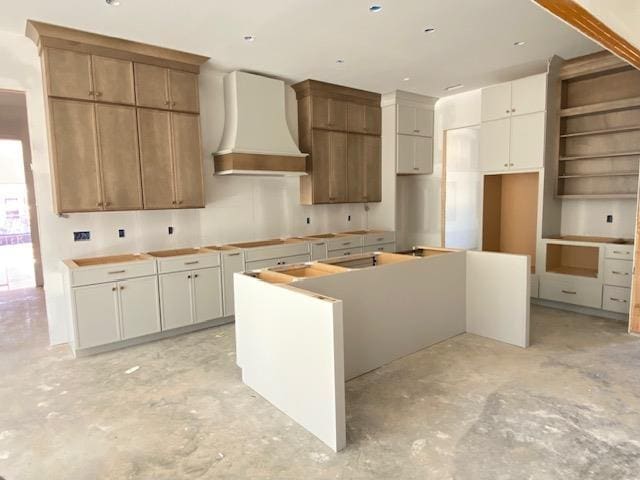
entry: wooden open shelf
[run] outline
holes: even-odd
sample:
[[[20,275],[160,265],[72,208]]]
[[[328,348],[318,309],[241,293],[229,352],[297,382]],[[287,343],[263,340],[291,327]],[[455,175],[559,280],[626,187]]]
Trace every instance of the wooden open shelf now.
[[[597,103],[593,104],[573,107],[561,109],[560,114],[561,117],[565,117],[587,115],[595,113],[612,112],[640,107],[640,97],[632,97],[634,98],[622,99],[613,101]]]
[[[584,136],[599,135],[603,135],[617,133],[622,133],[636,131],[640,130],[640,126],[633,126],[629,127],[623,127],[603,129],[598,130],[578,132],[572,133],[568,133],[560,135],[561,138],[568,138]]]
[[[583,178],[598,177],[621,176],[638,176],[638,171],[632,171],[628,172],[617,172],[603,173],[581,174],[565,175],[561,175],[557,178],[565,179],[570,178]]]
[[[629,152],[614,152],[600,153],[591,155],[569,156],[562,156],[558,159],[561,161],[584,160],[586,159],[609,158],[615,157],[636,156],[640,156],[640,151],[631,151]]]
[[[546,255],[546,272],[594,278],[598,278],[599,264],[599,248],[597,247],[548,243]]]

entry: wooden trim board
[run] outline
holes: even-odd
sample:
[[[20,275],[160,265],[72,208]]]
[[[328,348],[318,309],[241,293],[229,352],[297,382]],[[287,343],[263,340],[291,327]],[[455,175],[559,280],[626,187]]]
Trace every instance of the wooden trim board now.
[[[630,64],[640,69],[640,50],[592,14],[586,9],[573,0],[534,0],[542,7],[563,20],[590,38]]]
[[[237,172],[248,171],[298,172],[302,173],[306,172],[306,156],[287,156],[258,154],[240,153],[227,153],[229,154],[214,155],[214,172],[235,171]]]

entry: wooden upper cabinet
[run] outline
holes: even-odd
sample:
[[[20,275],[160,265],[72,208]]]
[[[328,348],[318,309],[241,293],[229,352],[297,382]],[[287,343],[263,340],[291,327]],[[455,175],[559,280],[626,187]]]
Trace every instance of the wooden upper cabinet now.
[[[312,126],[315,128],[320,128],[343,131],[347,131],[347,116],[348,106],[347,102],[324,97],[312,97]]]
[[[169,95],[171,103],[171,109],[179,111],[198,113],[199,109],[198,76],[192,73],[175,70],[169,70]]]
[[[201,135],[198,115],[171,112],[171,119],[173,146],[173,159],[175,175],[177,208],[189,208],[204,207],[205,203],[203,183],[203,161],[201,145]]]
[[[140,169],[139,153],[136,120],[136,111],[134,107],[103,104],[96,104],[95,108],[98,138],[98,147],[101,171],[102,190],[104,199],[103,204],[105,210],[134,210],[143,208]]]
[[[45,71],[48,95],[52,96],[68,98],[91,100],[93,99],[93,89],[91,59],[91,55],[73,51],[54,48],[45,48],[44,55]]]
[[[106,102],[131,105],[134,105],[135,101],[133,67],[133,63],[129,61],[99,56],[92,56],[93,88],[95,99],[102,102]]]
[[[380,135],[381,131],[381,108],[364,104],[348,103],[348,131],[351,132],[369,134]]]
[[[313,203],[338,203],[347,201],[347,173],[346,169],[347,153],[347,133],[319,130],[313,130],[313,167],[312,171],[313,191]]]
[[[380,138],[375,136],[350,133],[348,137],[348,153],[347,160],[348,172],[347,176],[348,194],[348,198],[349,202],[376,202],[381,201],[381,161]]]
[[[152,65],[136,63],[134,65],[136,100],[137,106],[162,109],[170,109],[170,104],[168,86],[168,69]]]
[[[94,105],[88,102],[52,98],[49,102],[49,115],[51,124],[50,133],[51,148],[53,159],[53,175],[57,213],[93,211],[102,209],[102,201],[99,174],[99,168]]]
[[[144,109],[138,109],[138,125],[144,208],[149,209],[163,209],[174,208],[177,203],[176,199],[172,157],[171,121],[171,113],[167,111]]]

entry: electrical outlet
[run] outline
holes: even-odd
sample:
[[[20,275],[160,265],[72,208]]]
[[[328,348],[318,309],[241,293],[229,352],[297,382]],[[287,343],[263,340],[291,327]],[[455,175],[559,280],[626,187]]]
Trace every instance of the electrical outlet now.
[[[76,231],[78,232],[73,232],[74,237],[74,241],[89,241],[90,239],[90,231]]]
[[[174,233],[174,228],[173,226],[169,226],[168,229],[168,234],[171,235]]]
[[[118,237],[120,238],[124,238],[125,236],[125,230],[123,229],[119,229],[118,232]]]
[[[348,215],[347,220],[349,223],[351,220],[351,215]]]
[[[306,217],[306,223],[309,224],[311,223],[310,217]]]
[[[610,214],[606,216],[606,222],[609,223],[613,223],[613,215]]]

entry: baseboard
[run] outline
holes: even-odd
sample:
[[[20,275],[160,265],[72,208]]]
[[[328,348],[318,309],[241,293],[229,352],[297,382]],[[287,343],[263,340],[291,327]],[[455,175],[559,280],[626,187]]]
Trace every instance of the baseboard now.
[[[190,325],[139,337],[108,344],[82,349],[75,350],[74,354],[76,358],[84,357],[108,352],[155,341],[173,337],[234,322],[234,316],[228,316],[196,324]]]
[[[537,298],[531,298],[531,303],[534,304],[566,311],[605,318],[623,322],[628,322],[628,315],[599,309],[570,304]]]

